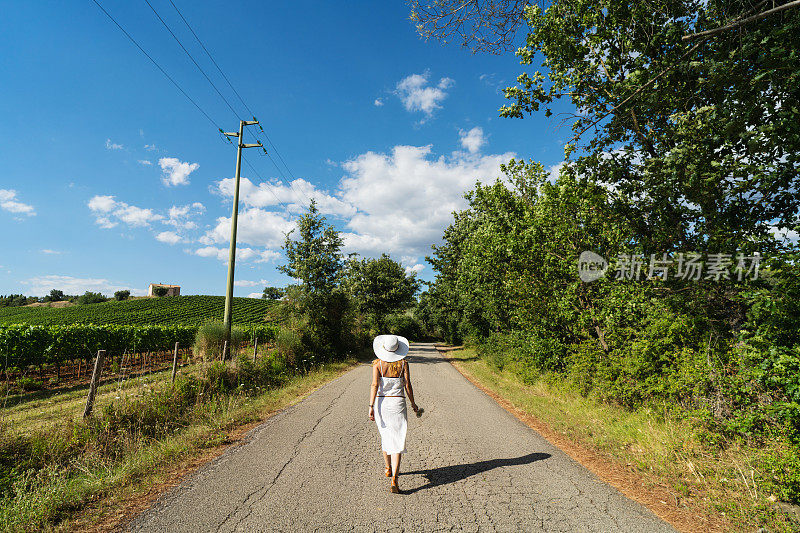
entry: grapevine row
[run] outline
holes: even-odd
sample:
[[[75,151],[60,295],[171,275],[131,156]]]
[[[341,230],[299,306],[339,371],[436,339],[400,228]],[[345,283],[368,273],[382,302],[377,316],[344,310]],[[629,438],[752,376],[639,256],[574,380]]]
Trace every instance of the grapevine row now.
[[[16,307],[0,308],[0,325],[20,324],[53,325],[87,324],[147,325],[198,326],[210,320],[222,320],[225,302],[223,296],[177,296],[179,297],[148,298],[74,306],[63,308],[35,307]],[[233,322],[242,325],[255,325],[262,324],[272,305],[272,301],[249,298],[233,298]]]
[[[87,325],[81,324],[62,326],[43,326],[21,324],[0,327],[0,364],[4,370],[13,367],[21,368],[44,365],[59,365],[79,359],[87,359],[101,349],[106,350],[109,354],[157,352],[171,349],[177,341],[185,348],[193,344],[198,328],[194,326],[157,326]],[[247,327],[251,338],[258,338],[259,343],[270,342],[275,338],[275,327],[270,325]]]

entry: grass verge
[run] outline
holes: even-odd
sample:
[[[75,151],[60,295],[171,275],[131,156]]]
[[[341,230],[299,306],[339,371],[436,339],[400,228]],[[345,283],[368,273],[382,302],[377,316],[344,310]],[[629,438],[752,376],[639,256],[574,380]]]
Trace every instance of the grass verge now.
[[[759,490],[758,476],[764,455],[781,455],[780,443],[769,443],[765,446],[751,447],[739,442],[709,445],[695,429],[690,420],[667,416],[650,409],[630,411],[582,396],[554,375],[543,375],[527,384],[508,369],[498,370],[477,356],[473,348],[447,351],[446,356],[466,377],[568,454],[629,497],[645,505],[681,531],[756,531],[783,532],[800,531],[800,525],[789,517],[795,509],[782,510],[776,503],[774,495]]]
[[[4,427],[0,439],[0,488],[4,492],[0,504],[0,529],[6,531],[108,529],[116,521],[126,518],[124,509],[136,506],[136,500],[152,492],[152,487],[166,483],[220,446],[232,442],[241,432],[240,427],[262,420],[274,412],[303,398],[316,388],[343,373],[356,363],[355,359],[321,365],[307,373],[293,372],[275,358],[264,358],[256,364],[240,358],[236,364],[211,364],[178,379],[174,386],[164,382],[148,387],[149,392],[142,396],[123,397],[109,403],[89,421],[67,420],[46,430]]]

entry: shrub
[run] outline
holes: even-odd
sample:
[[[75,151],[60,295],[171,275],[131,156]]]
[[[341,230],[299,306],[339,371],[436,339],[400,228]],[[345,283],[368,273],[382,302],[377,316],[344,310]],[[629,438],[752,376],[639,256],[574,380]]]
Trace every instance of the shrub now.
[[[277,387],[286,381],[289,377],[289,370],[280,358],[274,357],[261,358],[254,362],[248,356],[240,356],[237,360],[236,365],[238,382],[239,386],[249,392],[253,389]]]
[[[761,466],[766,475],[764,481],[767,489],[773,492],[778,499],[795,504],[800,504],[800,444],[784,447],[779,447],[764,457],[761,462]]]
[[[19,390],[23,392],[41,390],[44,386],[43,382],[26,376],[27,377],[21,377],[16,380],[16,385]]]
[[[197,356],[201,356],[204,360],[221,359],[224,345],[226,330],[223,322],[219,321],[212,321],[204,324],[198,328],[193,348],[193,353]],[[243,328],[235,325],[231,330],[231,336],[229,346],[231,353],[235,353],[239,348],[248,342],[249,336],[248,332]]]
[[[123,290],[119,291],[114,292],[114,299],[117,301],[122,301],[128,299],[130,295],[130,291],[128,290]]]
[[[513,331],[506,333],[496,332],[483,340],[477,339],[470,341],[478,344],[478,353],[487,360],[490,365],[499,370],[506,368],[518,375],[525,381],[530,381],[539,375],[543,371],[557,370],[563,368],[567,347],[560,343],[556,338],[519,331]]]
[[[296,366],[299,362],[305,350],[302,336],[296,329],[290,326],[281,326],[276,336],[276,347],[278,355],[284,362],[290,366]]]
[[[77,299],[77,303],[83,305],[88,304],[99,303],[104,302],[108,300],[103,294],[99,293],[95,293],[90,291],[87,291]]]
[[[422,338],[424,334],[422,325],[420,321],[414,317],[407,314],[388,315],[385,319],[385,331],[379,333],[386,333],[403,336],[411,340],[417,340]]]

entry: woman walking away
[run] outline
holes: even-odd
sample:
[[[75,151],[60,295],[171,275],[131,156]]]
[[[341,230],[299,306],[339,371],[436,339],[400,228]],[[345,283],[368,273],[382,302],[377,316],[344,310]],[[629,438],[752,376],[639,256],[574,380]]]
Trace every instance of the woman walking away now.
[[[405,444],[407,427],[406,404],[404,390],[407,394],[412,408],[416,413],[419,409],[415,403],[408,364],[405,358],[409,350],[409,344],[406,338],[394,335],[380,335],[374,339],[373,348],[377,358],[373,363],[373,372],[370,399],[369,419],[376,422],[380,435],[385,467],[385,476],[391,478],[390,489],[392,493],[401,493],[397,482],[401,456],[406,451]]]

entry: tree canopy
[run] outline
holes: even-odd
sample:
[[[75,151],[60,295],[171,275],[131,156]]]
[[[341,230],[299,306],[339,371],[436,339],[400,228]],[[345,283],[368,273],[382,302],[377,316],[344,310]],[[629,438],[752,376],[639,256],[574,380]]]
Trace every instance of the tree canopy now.
[[[474,9],[483,2],[436,2],[434,11],[412,10],[422,33],[446,40],[449,32],[435,25],[456,16],[462,26],[487,26],[501,32],[520,14],[529,28],[525,43],[516,52],[524,66],[540,62],[544,68],[520,74],[516,86],[504,90],[509,103],[501,108],[501,116],[520,118],[542,109],[548,117],[557,110],[557,102],[568,102],[574,110],[561,118],[572,126],[573,138],[564,149],[568,162],[575,165],[578,173],[608,187],[619,212],[625,213],[647,251],[668,251],[680,248],[726,251],[745,249],[767,252],[781,248],[771,235],[796,229],[800,204],[798,164],[800,157],[800,123],[797,119],[800,83],[800,9],[775,10],[766,1],[753,4],[727,0],[660,0],[654,3],[630,3],[607,0],[559,0],[544,9],[536,5],[503,4],[512,11]]]
[[[277,300],[283,297],[286,291],[280,288],[269,286],[270,287],[265,287],[262,293],[262,299]]]
[[[405,310],[412,306],[415,302],[414,297],[419,287],[415,274],[407,275],[401,264],[393,260],[385,253],[378,259],[360,259],[353,258],[348,261],[345,276],[345,286],[358,310],[365,314],[377,325],[379,329],[383,329],[386,316],[392,313]]]
[[[297,223],[297,240],[292,239],[293,229],[286,237],[283,249],[286,255],[288,263],[279,267],[281,271],[293,278],[301,281],[303,288],[310,293],[329,293],[337,286],[343,266],[343,260],[340,250],[343,243],[342,238],[333,226],[327,224],[325,217],[321,215],[313,199],[307,213],[300,217]]]

